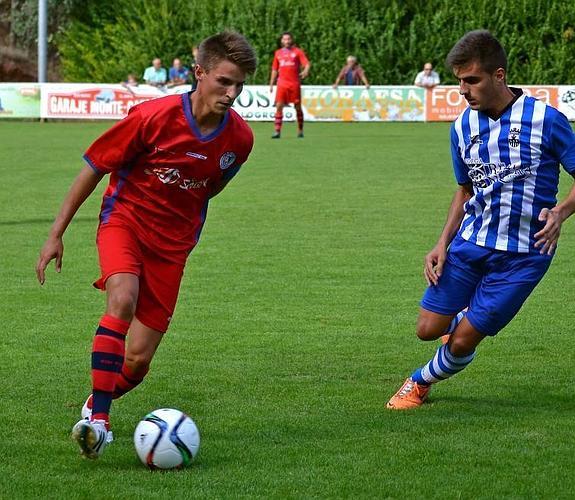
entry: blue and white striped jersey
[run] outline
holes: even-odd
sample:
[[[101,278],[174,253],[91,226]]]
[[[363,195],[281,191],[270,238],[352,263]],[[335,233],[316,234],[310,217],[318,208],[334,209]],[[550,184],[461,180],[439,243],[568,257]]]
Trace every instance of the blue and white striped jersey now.
[[[474,196],[464,205],[465,215],[458,233],[465,239],[483,247],[507,251],[525,253],[538,253],[539,249],[534,248],[534,234],[545,225],[537,220],[540,212],[544,207],[550,208],[556,205],[560,162],[571,175],[575,175],[575,136],[566,117],[554,108],[534,98],[521,94],[504,112],[499,119],[493,120],[483,112],[466,109],[453,124],[451,130],[451,146],[453,163],[456,179],[459,184],[473,183]],[[517,89],[512,89],[517,94],[522,92]]]

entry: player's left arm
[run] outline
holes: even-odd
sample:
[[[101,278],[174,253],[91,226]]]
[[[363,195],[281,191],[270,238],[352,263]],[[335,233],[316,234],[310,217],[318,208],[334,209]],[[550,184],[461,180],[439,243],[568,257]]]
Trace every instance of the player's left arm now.
[[[227,185],[232,179],[239,171],[242,165],[240,164],[234,166],[227,169],[224,173],[222,177],[212,188],[209,195],[210,199],[218,195]]]
[[[566,198],[560,203],[551,209],[543,208],[538,217],[539,221],[545,222],[545,225],[541,231],[537,232],[534,236],[536,240],[534,246],[540,249],[540,254],[545,254],[552,255],[557,245],[561,230],[562,223],[575,212],[575,184]]]
[[[545,222],[543,229],[534,235],[536,241],[534,246],[540,249],[540,254],[545,254],[552,255],[557,245],[561,230],[562,223],[575,212],[575,184],[566,198],[553,208],[543,208],[539,214],[538,219]],[[575,178],[575,135],[566,117],[559,112],[552,125],[551,143],[551,147],[557,158],[568,172]]]
[[[369,82],[365,74],[365,71],[360,66],[360,69],[359,74],[360,78],[366,87],[367,89],[368,87],[369,90],[370,86]]]
[[[308,76],[311,68],[311,64],[304,52],[301,49],[299,52],[300,63],[302,67],[303,67],[301,72],[300,73],[300,79],[303,80]]]

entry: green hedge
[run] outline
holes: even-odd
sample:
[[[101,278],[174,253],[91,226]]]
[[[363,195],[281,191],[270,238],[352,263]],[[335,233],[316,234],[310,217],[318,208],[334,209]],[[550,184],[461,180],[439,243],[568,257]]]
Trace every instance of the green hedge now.
[[[436,65],[444,83],[454,83],[453,78],[444,67],[443,62],[450,48],[466,31],[482,28],[489,29],[501,40],[508,52],[510,81],[518,83],[543,84],[575,83],[575,0],[474,0],[427,0],[188,0],[100,0],[96,6],[84,12],[81,19],[73,20],[57,40],[65,81],[120,82],[129,71],[141,75],[153,57],[161,57],[167,67],[175,56],[190,61],[192,47],[207,36],[224,29],[234,29],[246,35],[256,48],[259,58],[259,68],[250,83],[268,83],[271,60],[281,31],[291,30],[297,42],[307,53],[312,63],[312,71],[308,82],[314,84],[332,84],[348,53],[356,55],[373,84],[410,84],[425,61],[430,60]]]

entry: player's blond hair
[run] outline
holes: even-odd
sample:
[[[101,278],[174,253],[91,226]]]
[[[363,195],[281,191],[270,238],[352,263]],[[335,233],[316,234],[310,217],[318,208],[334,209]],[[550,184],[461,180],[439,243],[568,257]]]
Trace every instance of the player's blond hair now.
[[[208,38],[202,41],[198,49],[198,53],[196,62],[207,71],[211,69],[221,61],[226,60],[235,64],[247,74],[254,74],[257,64],[257,57],[254,49],[244,36],[236,32],[224,31]]]

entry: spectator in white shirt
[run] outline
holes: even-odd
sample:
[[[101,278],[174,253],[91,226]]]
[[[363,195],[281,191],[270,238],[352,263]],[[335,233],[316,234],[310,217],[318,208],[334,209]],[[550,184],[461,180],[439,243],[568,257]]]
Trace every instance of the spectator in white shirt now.
[[[432,89],[440,83],[440,79],[438,73],[435,72],[431,63],[429,62],[424,64],[423,71],[419,72],[415,78],[414,85],[428,89]]]

